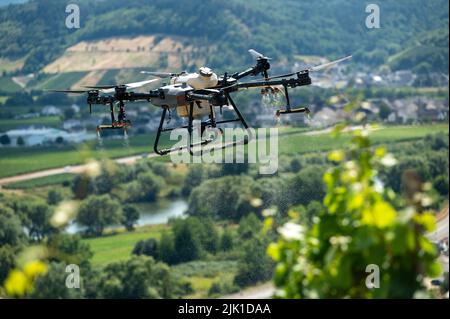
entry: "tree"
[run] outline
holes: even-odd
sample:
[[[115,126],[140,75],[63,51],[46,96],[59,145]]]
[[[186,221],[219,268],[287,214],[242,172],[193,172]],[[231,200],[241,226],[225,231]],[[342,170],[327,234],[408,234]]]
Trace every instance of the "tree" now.
[[[12,246],[8,244],[2,244],[0,247],[0,283],[3,283],[7,276],[10,270],[14,268],[16,264],[15,260],[16,258],[16,251],[17,249]]]
[[[165,264],[156,262],[153,258],[145,256],[132,256],[129,260],[108,264],[105,268],[100,279],[98,289],[100,298],[125,298],[129,299],[146,298],[173,298],[175,297],[180,284],[175,282],[171,274],[170,268]]]
[[[123,207],[123,214],[122,223],[126,228],[129,232],[130,231],[134,230],[134,226],[137,222],[138,221],[140,216],[140,212],[138,208],[134,205],[128,204]]]
[[[87,227],[87,233],[91,235],[101,235],[106,226],[120,223],[122,219],[122,211],[120,203],[116,200],[111,198],[108,194],[103,195],[94,195],[90,196],[80,204],[79,211],[77,217],[77,222]]]
[[[0,144],[5,145],[9,145],[11,144],[11,140],[7,134],[4,134],[0,136]]]
[[[292,177],[288,179],[285,185],[285,189],[289,196],[291,205],[298,205],[296,204],[308,205],[309,201],[316,200],[321,201],[325,195],[324,188],[322,181],[322,177],[324,170],[323,166],[312,165],[314,166],[309,166],[303,169],[298,173]]]
[[[50,220],[52,215],[52,211],[49,206],[45,203],[32,203],[25,209],[26,219],[24,223],[28,231],[30,237],[35,240],[40,241],[46,236],[58,231],[50,224]]]
[[[425,235],[436,225],[432,214],[423,209],[422,203],[429,201],[423,192],[421,184],[417,180],[406,184],[406,190],[408,207],[401,211],[396,211],[388,199],[395,201],[395,195],[391,190],[377,186],[377,173],[383,165],[393,165],[392,155],[386,154],[383,148],[372,148],[368,136],[357,130],[347,151],[333,151],[328,158],[338,164],[331,168],[323,177],[326,186],[325,207],[319,214],[318,221],[309,228],[301,224],[295,217],[279,229],[281,236],[278,242],[270,245],[268,251],[277,264],[274,280],[277,287],[277,296],[285,298],[411,298],[423,288],[422,278],[427,276],[432,278],[439,274],[440,268],[436,260],[437,252]],[[379,267],[379,289],[367,289],[368,274],[366,270],[368,265],[375,265]],[[416,178],[419,174],[409,174]]]
[[[47,247],[49,251],[49,255],[48,260],[56,262],[62,262],[68,264],[76,264],[86,271],[90,266],[90,259],[93,255],[90,245],[82,241],[80,235],[62,234],[59,234],[50,236],[47,243]]]
[[[56,205],[64,199],[64,193],[62,189],[58,188],[54,188],[50,190],[47,195],[47,203],[50,205]]]
[[[159,259],[164,262],[170,264],[174,264],[176,258],[175,254],[174,239],[172,234],[164,230],[161,236],[159,247]]]
[[[195,187],[199,186],[202,182],[205,174],[204,173],[203,166],[201,165],[197,165],[193,164],[195,165],[190,165],[190,168],[186,177],[185,182],[183,186],[182,193],[183,195],[188,196]]]
[[[55,139],[55,143],[58,144],[63,144],[64,142],[64,138],[60,136],[59,136]]]
[[[95,189],[94,184],[91,178],[86,174],[79,174],[74,177],[74,178],[71,185],[71,189],[76,199],[84,199],[91,194],[95,192]]]
[[[220,218],[238,220],[242,217],[252,212],[256,212],[258,210],[251,205],[252,199],[256,198],[260,195],[257,185],[251,177],[247,176],[227,176],[223,177],[207,180],[197,187],[193,189],[189,197],[189,201],[188,214],[197,217]]]
[[[142,240],[137,243],[133,249],[132,254],[137,255],[141,255],[150,256],[157,260],[160,258],[160,254],[158,241],[153,238],[151,238],[146,240]]]
[[[202,220],[196,219],[197,227],[199,229],[200,239],[203,248],[207,251],[214,254],[218,251],[220,240],[219,235],[213,222],[211,219]]]
[[[243,217],[240,222],[239,225],[238,231],[239,237],[240,239],[245,240],[251,239],[258,235],[260,232],[262,227],[262,223],[260,219],[254,214],[250,214],[248,215]]]
[[[248,163],[223,163],[222,166],[222,175],[226,176],[227,175],[239,175],[247,173],[248,171],[249,166]]]
[[[25,144],[25,143],[24,139],[20,136],[17,138],[17,145],[20,146],[24,146]]]
[[[290,163],[290,170],[295,173],[299,172],[301,170],[302,166],[300,160],[296,158],[293,158]]]
[[[220,245],[221,250],[226,251],[233,249],[234,245],[234,237],[232,232],[228,229],[226,229],[223,233],[221,238]]]
[[[68,274],[66,271],[66,264],[61,262],[51,262],[46,273],[36,278],[34,283],[32,292],[30,293],[29,297],[33,299],[68,299],[83,298],[83,289],[76,289],[68,288],[65,284]],[[84,276],[80,276],[80,280],[82,280]]]
[[[7,207],[0,203],[0,244],[5,245],[17,246],[22,244],[25,242],[26,238],[20,218],[15,214],[13,210]]]
[[[164,180],[160,177],[151,172],[147,172],[138,176],[138,181],[140,189],[142,193],[140,200],[149,201],[151,202],[156,200],[157,197],[164,186]]]
[[[246,242],[244,246],[243,252],[240,258],[240,262],[238,272],[234,280],[235,284],[242,287],[258,283],[258,282],[265,281],[272,277],[272,270],[273,264],[267,255],[266,252],[268,242],[262,239],[261,235]]]
[[[26,106],[33,105],[34,101],[32,96],[28,92],[22,91],[18,92],[12,93],[5,103],[5,106]]]
[[[448,196],[449,192],[449,181],[448,177],[444,176],[445,175],[440,175],[434,179],[433,184],[434,187],[439,194],[443,196]]]
[[[174,240],[174,250],[176,253],[174,262],[177,263],[186,262],[198,259],[203,255],[203,249],[201,241],[201,232],[202,230],[197,219],[193,218],[189,218],[184,220],[181,219],[176,221],[173,226]]]
[[[386,120],[392,112],[392,111],[388,105],[386,103],[382,102],[380,105],[379,110],[379,115],[382,120]]]

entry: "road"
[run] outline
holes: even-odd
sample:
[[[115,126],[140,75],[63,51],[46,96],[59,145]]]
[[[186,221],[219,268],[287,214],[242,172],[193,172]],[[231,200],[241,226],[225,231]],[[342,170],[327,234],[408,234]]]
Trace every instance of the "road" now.
[[[447,205],[443,212],[440,215],[443,217],[437,222],[435,231],[428,235],[428,238],[433,241],[437,242],[449,237],[449,213],[448,215],[449,206]],[[444,272],[448,272],[449,270],[449,257],[442,254],[441,254],[438,260],[439,260],[440,263],[442,267],[442,271]]]
[[[221,299],[271,299],[274,293],[275,289],[272,283],[270,282],[264,284],[241,291],[237,293],[228,295],[221,297]]]
[[[66,173],[71,173],[78,174],[84,172],[89,166],[89,164],[82,164],[80,165],[76,165],[56,168],[18,175],[4,178],[0,178],[0,187],[7,184],[29,180],[39,178],[55,175]],[[143,158],[143,155],[134,155],[136,156],[131,156],[115,159],[116,163],[127,164],[133,164],[138,160]],[[153,153],[145,156],[147,158],[151,158],[159,155]]]

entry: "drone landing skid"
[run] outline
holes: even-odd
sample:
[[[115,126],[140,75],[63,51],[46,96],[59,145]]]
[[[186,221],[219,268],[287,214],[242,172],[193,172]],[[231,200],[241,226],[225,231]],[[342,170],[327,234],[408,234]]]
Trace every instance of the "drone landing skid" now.
[[[125,122],[114,122],[113,124],[107,125],[98,125],[96,129],[96,131],[99,138],[100,136],[100,132],[103,130],[115,130],[119,129],[123,130],[125,135],[127,135],[128,126],[129,127],[131,127],[131,122],[127,122],[129,121]]]
[[[297,108],[293,108],[293,109],[289,107],[283,110],[277,110],[276,115],[277,117],[281,115],[287,114],[300,113],[304,113],[309,114],[310,112],[310,111],[307,107]]]

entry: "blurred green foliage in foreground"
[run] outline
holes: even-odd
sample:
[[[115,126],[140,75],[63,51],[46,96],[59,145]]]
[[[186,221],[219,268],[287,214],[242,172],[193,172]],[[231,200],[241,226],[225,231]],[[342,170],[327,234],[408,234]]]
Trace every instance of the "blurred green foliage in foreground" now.
[[[425,193],[429,185],[423,183],[414,172],[406,171],[403,177],[406,181],[404,192],[406,198],[400,210],[394,209],[394,202],[398,201],[394,192],[384,186],[377,177],[377,172],[381,167],[394,165],[397,161],[382,148],[372,148],[367,132],[363,130],[355,133],[349,146],[345,151],[334,151],[329,154],[329,160],[337,163],[323,175],[326,186],[325,206],[314,219],[312,228],[307,228],[299,222],[300,214],[292,209],[290,221],[279,228],[280,238],[277,243],[272,243],[267,250],[276,263],[274,280],[277,287],[276,298],[410,298],[420,296],[423,280],[427,276],[437,276],[441,270],[436,260],[437,252],[432,244],[424,235],[435,227],[435,217],[424,208],[430,205],[431,201]],[[370,280],[371,272],[366,267],[373,264],[379,266],[379,283]],[[377,288],[368,289],[367,284],[375,283]]]

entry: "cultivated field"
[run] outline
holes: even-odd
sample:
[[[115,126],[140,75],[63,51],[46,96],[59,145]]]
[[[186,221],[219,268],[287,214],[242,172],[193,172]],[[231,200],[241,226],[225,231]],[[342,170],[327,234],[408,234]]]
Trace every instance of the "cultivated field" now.
[[[64,146],[60,148],[50,147],[8,148],[1,149],[0,158],[0,177],[12,176],[24,173],[59,167],[84,163],[88,158],[115,158],[129,156],[144,153],[153,153],[154,133],[130,138],[126,144],[124,140],[103,140],[104,146],[99,148],[96,141],[78,145]],[[325,151],[342,147],[350,138],[350,133],[343,133],[339,138],[333,138],[328,133],[309,135],[304,130],[287,128],[280,131],[279,144],[279,154],[298,154]],[[444,124],[434,125],[406,126],[395,126],[382,128],[372,133],[372,141],[377,144],[385,144],[416,139],[429,134],[449,131],[448,125]],[[155,160],[167,160],[171,159],[167,156],[162,158],[155,158]]]
[[[163,58],[167,60],[167,64],[176,69],[182,67],[182,59],[188,59],[192,62],[191,53],[195,51],[194,45],[184,45],[181,38],[167,37],[160,39],[156,36],[138,36],[140,37],[126,38],[121,37],[91,41],[83,41],[67,49],[63,55],[44,68],[42,72],[49,73],[101,70],[110,69],[135,68],[147,68],[159,63],[159,60]],[[201,65],[201,60],[196,61]]]

